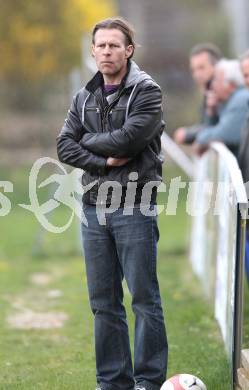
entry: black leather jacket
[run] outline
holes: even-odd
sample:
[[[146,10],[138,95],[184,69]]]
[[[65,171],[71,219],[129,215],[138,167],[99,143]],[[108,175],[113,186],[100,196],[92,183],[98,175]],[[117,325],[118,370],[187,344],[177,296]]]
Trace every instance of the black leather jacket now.
[[[57,152],[60,161],[75,167],[84,169],[81,183],[85,186],[97,179],[98,183],[87,193],[83,195],[83,200],[88,203],[96,203],[98,188],[103,182],[116,180],[125,189],[131,172],[137,172],[138,176],[137,182],[139,187],[150,181],[161,181],[162,173],[161,141],[160,137],[165,125],[162,116],[162,97],[160,88],[150,76],[139,69],[134,61],[129,61],[127,74],[123,81],[115,99],[110,105],[104,105],[102,92],[103,76],[98,71],[91,81],[74,96],[73,101],[62,129],[57,138]],[[106,161],[108,157],[128,157],[132,158],[127,164],[120,167],[106,167]]]

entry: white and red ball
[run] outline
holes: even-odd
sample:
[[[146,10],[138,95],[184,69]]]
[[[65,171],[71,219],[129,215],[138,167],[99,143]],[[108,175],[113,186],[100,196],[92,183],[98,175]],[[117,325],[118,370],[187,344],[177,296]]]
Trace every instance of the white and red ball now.
[[[193,375],[187,374],[180,374],[172,377],[165,382],[162,386],[160,390],[207,390],[206,386],[205,385],[200,379]]]

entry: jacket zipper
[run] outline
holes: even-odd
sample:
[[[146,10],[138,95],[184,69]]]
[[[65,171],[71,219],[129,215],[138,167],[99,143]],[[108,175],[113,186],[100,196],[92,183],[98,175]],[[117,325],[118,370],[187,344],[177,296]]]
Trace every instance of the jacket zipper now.
[[[95,95],[95,96],[100,108],[97,108],[97,112],[99,112],[101,116],[101,122],[102,126],[101,131],[104,132],[105,130],[105,124],[106,126],[108,116],[112,108],[116,103],[118,101],[124,90],[124,88],[123,88],[118,95],[114,101],[108,106],[103,110],[102,109],[102,104],[98,97],[98,96]],[[99,191],[101,175],[98,178],[98,191]],[[101,206],[103,203],[102,198],[100,201]]]

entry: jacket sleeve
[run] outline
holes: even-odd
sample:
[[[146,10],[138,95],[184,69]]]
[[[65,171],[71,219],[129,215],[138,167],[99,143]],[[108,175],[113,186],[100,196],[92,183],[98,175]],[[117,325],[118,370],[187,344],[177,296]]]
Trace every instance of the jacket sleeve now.
[[[221,114],[219,122],[215,125],[206,127],[198,133],[196,140],[199,145],[205,145],[213,141],[220,141],[228,145],[232,145],[237,146],[240,142],[241,132],[244,124],[245,124],[247,112],[248,108],[246,102],[241,99],[241,101],[235,102],[229,106],[225,112]]]
[[[78,94],[73,99],[73,101],[66,117],[64,125],[61,130],[60,134],[56,137],[57,145],[57,152],[59,160],[62,162],[77,168],[80,168],[92,173],[100,175],[104,175],[106,170],[106,158],[103,157],[91,152],[80,145],[79,142],[82,137],[84,131],[77,108],[77,102]]]
[[[162,130],[164,126],[164,122],[162,119],[162,97],[160,89],[156,84],[149,84],[139,91],[132,105],[129,115],[122,128],[116,129],[102,133],[92,134],[88,133],[83,136],[81,143],[85,148],[95,153],[109,157],[109,156],[118,158],[127,157],[133,157],[140,153]]]

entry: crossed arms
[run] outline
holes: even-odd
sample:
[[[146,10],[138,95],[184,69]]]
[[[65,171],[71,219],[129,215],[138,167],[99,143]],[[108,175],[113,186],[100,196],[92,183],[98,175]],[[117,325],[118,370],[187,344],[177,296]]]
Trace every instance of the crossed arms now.
[[[153,83],[141,88],[132,106],[127,119],[121,128],[101,133],[92,133],[82,125],[77,107],[77,103],[78,95],[74,98],[63,127],[57,139],[57,149],[59,160],[75,167],[81,168],[93,173],[104,174],[107,164],[108,158],[128,160],[134,157],[142,151],[162,129],[163,126],[161,104],[161,92],[158,86]]]

